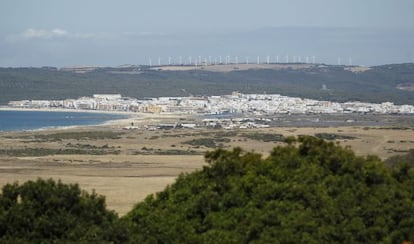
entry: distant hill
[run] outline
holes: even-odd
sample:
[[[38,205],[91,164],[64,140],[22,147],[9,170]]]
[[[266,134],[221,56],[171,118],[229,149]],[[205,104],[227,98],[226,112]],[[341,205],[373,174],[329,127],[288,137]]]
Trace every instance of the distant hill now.
[[[257,93],[278,94],[308,98],[338,101],[351,101],[382,102],[389,101],[399,104],[414,104],[414,64],[395,64],[371,67],[315,65],[302,64],[233,65],[199,66],[177,66],[173,67],[167,66],[156,67],[140,66],[122,66],[114,68],[88,67],[79,67],[60,69],[56,69],[52,67],[34,68],[0,68],[0,104],[6,104],[11,100],[38,99],[54,99],[77,98],[81,96],[88,96],[98,93],[118,93],[124,96],[140,98],[166,96],[213,95],[228,94],[235,90],[245,93]]]

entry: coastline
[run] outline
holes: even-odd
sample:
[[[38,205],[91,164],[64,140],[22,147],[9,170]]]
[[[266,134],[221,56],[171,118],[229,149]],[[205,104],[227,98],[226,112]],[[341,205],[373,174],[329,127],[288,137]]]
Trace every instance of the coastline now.
[[[74,129],[79,128],[89,128],[97,126],[118,126],[127,124],[132,120],[130,119],[135,119],[141,116],[141,114],[131,112],[109,111],[85,110],[64,109],[42,108],[37,109],[35,108],[14,108],[5,106],[1,106],[0,111],[23,112],[43,112],[66,113],[83,113],[115,115],[126,116],[122,118],[116,118],[94,124],[67,125],[48,126],[32,129],[5,130],[0,130],[0,133],[8,132],[12,132],[27,131],[27,132],[34,131],[62,130]]]
[[[54,108],[19,108],[4,106],[0,106],[0,111],[30,111],[49,112],[71,112],[88,113],[92,113],[111,114],[121,114],[128,115],[141,114],[139,113],[133,112],[115,111],[95,110],[75,109]]]
[[[30,131],[63,130],[81,128],[103,127],[116,128],[123,128],[132,124],[139,125],[147,124],[148,121],[159,121],[167,119],[182,117],[183,115],[164,113],[166,114],[157,114],[137,112],[114,111],[96,110],[73,109],[53,108],[17,108],[5,106],[0,106],[0,111],[33,112],[51,112],[74,113],[94,113],[99,114],[118,115],[122,115],[127,117],[125,118],[121,118],[108,120],[101,123],[84,125],[58,126],[52,126],[35,129],[31,130],[29,129],[25,130],[7,131],[0,131],[0,133],[7,132]]]

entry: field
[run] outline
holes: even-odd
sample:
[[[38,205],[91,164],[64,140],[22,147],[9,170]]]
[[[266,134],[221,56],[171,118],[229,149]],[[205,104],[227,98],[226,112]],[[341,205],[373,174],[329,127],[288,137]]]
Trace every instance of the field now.
[[[0,185],[17,181],[22,182],[40,177],[60,179],[66,183],[79,183],[82,188],[89,191],[94,190],[98,193],[106,196],[108,207],[115,210],[121,215],[130,210],[135,203],[144,199],[146,195],[162,190],[166,185],[171,184],[179,174],[200,169],[204,164],[204,153],[217,147],[229,148],[240,147],[246,150],[268,154],[276,145],[283,145],[282,139],[287,136],[312,135],[336,141],[342,145],[348,145],[359,155],[377,155],[383,159],[406,152],[414,147],[414,126],[400,127],[378,126],[373,127],[353,126],[329,127],[278,127],[259,129],[240,129],[236,130],[200,129],[146,130],[143,126],[144,120],[136,120],[135,123],[140,129],[128,130],[122,129],[128,122],[103,126],[24,132],[0,132]],[[147,122],[158,123],[161,118],[144,118]],[[167,122],[174,118],[166,118]]]

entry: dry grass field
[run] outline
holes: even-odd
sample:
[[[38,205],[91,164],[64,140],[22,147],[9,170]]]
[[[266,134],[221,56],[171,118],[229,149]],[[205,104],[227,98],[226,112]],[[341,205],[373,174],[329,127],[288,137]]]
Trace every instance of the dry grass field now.
[[[144,199],[146,195],[163,190],[165,186],[172,183],[179,174],[200,169],[204,164],[203,153],[218,146],[228,149],[235,147],[241,147],[245,150],[268,154],[272,148],[283,143],[278,140],[278,135],[288,136],[324,134],[330,136],[334,136],[341,145],[349,145],[359,155],[377,155],[384,159],[390,156],[403,153],[414,147],[414,127],[397,128],[383,127],[348,127],[306,128],[277,128],[233,130],[200,129],[148,130],[143,129],[131,130],[123,130],[118,126],[114,124],[104,126],[25,132],[6,132],[0,133],[0,186],[17,181],[22,182],[40,177],[59,179],[66,183],[79,183],[82,189],[89,191],[94,190],[98,193],[106,196],[108,207],[115,210],[122,215],[131,209],[134,204]]]

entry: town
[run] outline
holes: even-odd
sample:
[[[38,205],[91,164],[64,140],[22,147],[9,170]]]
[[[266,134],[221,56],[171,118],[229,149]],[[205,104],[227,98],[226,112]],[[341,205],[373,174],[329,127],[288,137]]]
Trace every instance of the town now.
[[[81,97],[77,99],[53,100],[33,100],[11,101],[7,105],[12,108],[49,109],[91,110],[104,111],[112,111],[154,113],[191,114],[210,114],[214,115],[227,114],[260,115],[289,114],[326,114],[343,113],[398,114],[414,114],[414,105],[396,105],[390,102],[384,102],[379,104],[362,102],[347,102],[343,103],[283,96],[278,94],[243,94],[235,91],[231,95],[213,96],[168,97],[139,99],[123,97],[119,94],[96,94],[91,97]]]

